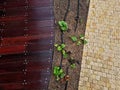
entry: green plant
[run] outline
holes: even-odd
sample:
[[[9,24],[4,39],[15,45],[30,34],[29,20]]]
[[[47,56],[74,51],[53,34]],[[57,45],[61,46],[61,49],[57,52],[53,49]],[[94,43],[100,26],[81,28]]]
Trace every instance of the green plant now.
[[[72,58],[71,58],[69,59],[68,60],[69,64],[70,62],[70,67],[74,69],[75,67],[76,69],[76,63],[75,65],[76,61],[76,60]]]
[[[87,40],[83,40],[83,44],[87,44],[89,42]]]
[[[62,50],[62,52],[63,58],[67,58],[68,56],[67,52],[64,50]]]
[[[80,37],[82,44],[87,44],[89,42],[84,38],[86,37],[82,34],[81,33]]]
[[[82,34],[80,35],[80,39],[82,39],[83,40],[85,36]]]
[[[70,37],[73,42],[76,42],[78,40],[76,36],[72,36]]]
[[[64,21],[59,21],[58,23],[61,30],[62,32],[63,30],[63,32],[68,30],[68,24]]]
[[[58,44],[53,45],[57,48],[57,51],[61,51],[66,47],[65,44],[59,44],[61,45]]]
[[[59,66],[55,66],[53,72],[54,76],[55,76],[57,81],[63,78],[64,78],[65,74],[63,70],[63,68],[62,70]]]
[[[77,44],[78,46],[82,44],[81,41],[77,41]]]
[[[80,24],[84,23],[83,22],[83,18],[80,18]]]
[[[79,45],[77,46],[81,45],[81,41],[76,37],[78,36],[72,36],[70,37],[72,41],[76,43],[76,45]]]
[[[76,69],[76,64],[74,63],[69,66],[74,69],[75,67]]]
[[[63,56],[63,58],[67,58],[68,56],[68,54],[66,50],[65,49],[66,45],[64,44],[59,44],[61,45],[58,44],[53,45],[56,47],[57,51],[61,52]]]
[[[83,34],[81,34],[79,39],[77,36],[72,36],[70,37],[72,41],[76,43],[77,46],[78,44],[78,46],[82,44],[87,44],[88,43],[86,39],[85,41],[85,38]]]

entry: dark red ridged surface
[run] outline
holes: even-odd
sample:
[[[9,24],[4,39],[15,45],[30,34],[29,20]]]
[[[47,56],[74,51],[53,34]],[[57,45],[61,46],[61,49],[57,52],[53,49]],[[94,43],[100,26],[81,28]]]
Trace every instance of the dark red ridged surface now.
[[[0,90],[48,90],[48,86],[51,73],[52,61],[53,48],[54,38],[54,24],[53,5],[53,1],[51,0],[0,0]]]

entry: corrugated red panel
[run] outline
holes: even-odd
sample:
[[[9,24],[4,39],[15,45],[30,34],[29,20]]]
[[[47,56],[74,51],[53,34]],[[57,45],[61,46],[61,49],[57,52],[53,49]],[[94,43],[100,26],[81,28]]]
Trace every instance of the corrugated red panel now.
[[[53,1],[51,0],[0,0],[0,90],[48,90],[48,86],[51,73],[52,61],[53,48],[54,38],[54,24],[53,5]]]

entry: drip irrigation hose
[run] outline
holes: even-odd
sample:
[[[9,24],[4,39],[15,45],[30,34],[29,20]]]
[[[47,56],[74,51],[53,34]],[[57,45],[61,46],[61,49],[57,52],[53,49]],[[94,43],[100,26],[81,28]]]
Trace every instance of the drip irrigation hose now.
[[[66,20],[69,10],[70,6],[70,0],[68,0],[68,3],[66,11],[64,17],[63,21],[67,21]],[[61,44],[64,43],[64,38],[63,40],[64,34],[62,30],[61,33]],[[63,56],[61,51],[61,56],[60,67],[62,67],[62,64]]]
[[[77,7],[77,14],[75,18],[75,20],[76,22],[74,31],[76,32],[78,26],[79,18],[80,5],[80,0],[78,0]]]
[[[63,21],[67,21],[66,20],[70,7],[70,0],[68,0],[68,3],[66,13],[65,13]]]
[[[67,80],[65,84],[65,89],[63,90],[67,90],[68,82]],[[68,75],[69,66],[68,68],[67,66],[66,71],[66,75]]]

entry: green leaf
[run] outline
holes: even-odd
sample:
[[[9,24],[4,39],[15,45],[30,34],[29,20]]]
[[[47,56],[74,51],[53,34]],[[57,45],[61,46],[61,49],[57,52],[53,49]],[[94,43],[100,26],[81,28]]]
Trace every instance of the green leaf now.
[[[76,65],[74,64],[69,65],[72,67],[70,68],[74,68],[72,69],[76,68]]]
[[[61,45],[60,47],[59,45],[57,48],[58,51],[61,51],[62,49]]]
[[[65,75],[64,71],[62,70],[64,69],[59,68],[61,67],[55,66],[53,72],[54,76],[55,76],[57,81],[64,77]]]
[[[62,74],[63,73],[63,69],[60,69],[59,72],[59,74]]]
[[[67,58],[68,56],[68,54],[66,52],[63,56],[63,58]]]
[[[53,72],[54,75],[57,76],[59,75],[59,71],[60,67],[56,66],[55,65]]]
[[[66,22],[64,21],[59,21],[58,23],[60,27],[61,30],[63,31],[67,31],[68,30],[68,26]]]
[[[83,40],[83,44],[87,44],[89,42],[87,40]]]
[[[71,36],[71,40],[74,42],[76,42],[78,40],[76,36]]]
[[[62,50],[62,54],[65,55],[66,53],[66,51],[64,50]]]
[[[65,48],[65,44],[61,44],[61,48],[64,49]]]
[[[61,26],[63,26],[63,22],[65,21],[58,21],[59,26],[63,27]]]
[[[78,41],[77,44],[78,46],[81,45],[81,41]]]
[[[84,40],[82,39],[84,39],[84,35],[82,34],[80,35],[80,39]]]
[[[66,27],[61,27],[62,32],[63,31],[66,31]]]
[[[63,72],[60,76],[60,78],[64,78],[65,74]]]

